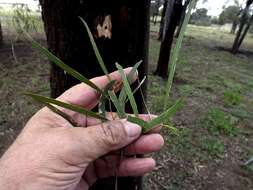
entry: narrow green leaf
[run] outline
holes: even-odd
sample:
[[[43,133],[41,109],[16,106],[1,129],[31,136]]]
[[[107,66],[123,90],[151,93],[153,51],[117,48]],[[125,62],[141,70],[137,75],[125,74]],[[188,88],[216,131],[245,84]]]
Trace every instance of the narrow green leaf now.
[[[54,99],[42,96],[35,94],[29,93],[25,93],[25,95],[26,95],[33,98],[35,100],[42,103],[47,104],[47,103],[59,106],[70,110],[81,114],[87,116],[88,116],[99,119],[103,121],[107,121],[107,119],[106,118],[99,115],[91,111],[85,109],[79,106],[75,105],[68,104],[64,102],[59,101]]]
[[[107,76],[110,80],[109,74],[104,62],[100,53],[99,52],[98,48],[91,32],[88,26],[88,25],[82,17],[79,17],[86,29],[91,43],[97,59],[99,63],[101,68],[103,71],[106,76],[107,74]]]
[[[174,114],[183,106],[183,102],[180,100],[178,101],[171,107],[166,111],[159,116],[154,119],[149,123],[151,127],[153,127],[162,123],[164,123],[162,122],[169,118]]]
[[[135,116],[138,117],[139,113],[138,115],[138,108],[134,97],[129,83],[125,74],[123,70],[122,66],[116,63],[116,66],[121,76],[124,86],[123,88],[124,88],[126,93],[128,97],[133,111]]]
[[[133,67],[127,76],[127,78],[130,84],[134,82],[133,79],[137,72],[139,67],[143,61],[142,60],[138,62],[137,62]]]
[[[133,94],[135,94],[141,87],[145,81],[146,79],[146,75],[143,79],[133,91]],[[126,104],[129,100],[128,97],[125,101]]]
[[[149,123],[139,118],[135,117],[129,115],[127,118],[128,121],[136,124],[142,127],[142,132],[145,133],[145,131],[149,130],[150,128],[150,127]]]
[[[73,127],[77,127],[79,126],[77,122],[76,122],[68,115],[60,110],[54,106],[48,103],[44,103],[50,110],[59,115],[69,122]]]
[[[189,22],[191,14],[191,12],[196,5],[196,4],[198,0],[192,0],[189,5],[188,7],[188,11],[183,22],[183,24],[178,38],[172,55],[171,58],[169,70],[169,75],[166,87],[166,91],[164,103],[164,110],[166,110],[168,105],[169,99],[168,101],[170,94],[174,77],[176,69],[177,62],[182,44],[187,25]]]
[[[114,91],[108,91],[108,93],[110,97],[110,98],[114,105],[117,111],[117,113],[119,117],[119,118],[123,119],[121,118],[126,118],[126,114],[122,106],[122,105],[117,98],[117,97]]]
[[[170,125],[163,125],[163,127],[164,127],[171,131],[172,132],[174,132],[172,133],[178,135],[178,129]]]
[[[35,41],[30,37],[28,36],[31,40],[32,46],[36,49],[38,50],[44,55],[52,62],[68,73],[70,75],[82,82],[93,88],[101,93],[102,92],[100,88],[93,83],[88,79],[78,72],[67,65],[57,57],[53,54],[47,49],[39,44],[39,43]]]
[[[138,68],[142,62],[143,61],[140,61],[136,63],[131,70],[128,75],[127,78],[130,84],[134,82],[133,81],[134,76],[136,73],[138,69]],[[124,108],[125,106],[124,101],[125,103],[127,96],[126,92],[124,88],[122,88],[119,96],[119,101],[122,102],[123,106]]]
[[[133,91],[133,95],[134,94],[139,90],[146,80],[147,78],[145,75],[144,77],[140,83],[138,85]]]
[[[99,103],[99,112],[103,115],[101,116],[106,117],[106,103],[109,97],[108,92],[108,91],[113,89],[113,87],[116,82],[117,81],[113,80],[109,82],[104,89],[102,94],[101,95]]]

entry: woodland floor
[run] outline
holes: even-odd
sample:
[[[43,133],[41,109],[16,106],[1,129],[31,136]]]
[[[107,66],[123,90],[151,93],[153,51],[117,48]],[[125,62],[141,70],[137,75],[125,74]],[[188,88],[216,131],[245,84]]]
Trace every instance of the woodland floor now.
[[[166,130],[162,130],[166,140],[165,148],[159,153],[153,155],[157,161],[157,166],[155,171],[145,177],[145,189],[160,190],[166,189],[170,190],[183,189],[187,190],[202,189],[208,189],[212,190],[219,189],[239,189],[248,190],[253,189],[253,167],[249,166],[245,167],[243,163],[253,156],[253,55],[249,50],[253,50],[253,38],[248,37],[242,48],[243,52],[235,56],[221,49],[232,47],[233,36],[215,27],[203,27],[189,26],[180,56],[176,77],[173,85],[172,102],[179,98],[184,98],[185,106],[173,119],[173,125],[179,129],[176,134]],[[40,106],[23,96],[22,92],[33,92],[49,95],[49,67],[47,61],[31,48],[29,44],[22,42],[16,42],[13,49],[11,45],[12,35],[4,31],[5,45],[0,48],[0,155],[4,152],[22,128],[28,119]],[[151,113],[161,113],[163,106],[163,98],[165,81],[158,77],[152,75],[156,65],[159,48],[159,43],[156,39],[158,27],[152,26],[150,41],[150,66],[148,96],[148,106]],[[42,35],[36,36],[43,44],[45,41]]]

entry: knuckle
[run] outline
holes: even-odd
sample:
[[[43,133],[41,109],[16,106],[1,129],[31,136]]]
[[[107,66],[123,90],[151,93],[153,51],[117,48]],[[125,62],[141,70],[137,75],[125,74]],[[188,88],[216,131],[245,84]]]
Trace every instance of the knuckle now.
[[[102,131],[101,140],[103,144],[109,147],[111,147],[113,148],[117,146],[126,138],[126,134],[123,127],[124,127],[122,122],[118,121],[114,121],[110,122],[104,123],[102,125]]]

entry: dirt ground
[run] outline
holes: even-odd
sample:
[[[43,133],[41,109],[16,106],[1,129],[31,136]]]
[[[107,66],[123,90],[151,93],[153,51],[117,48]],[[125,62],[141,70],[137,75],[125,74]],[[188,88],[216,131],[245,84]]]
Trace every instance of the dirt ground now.
[[[230,48],[233,36],[225,33],[216,28],[211,28],[190,26],[187,31],[186,38],[184,42],[179,61],[177,73],[173,86],[172,97],[172,102],[179,98],[183,98],[185,102],[183,109],[173,118],[173,125],[179,129],[174,133],[164,128],[163,133],[166,140],[165,148],[160,152],[153,155],[157,161],[157,166],[154,172],[146,176],[144,185],[144,189],[160,190],[164,189],[171,190],[181,189],[190,190],[204,189],[217,190],[237,189],[248,190],[253,189],[253,167],[243,165],[253,154],[253,54],[249,52],[253,47],[253,38],[247,38],[242,49],[246,50],[247,54],[241,53],[235,56],[226,51],[222,51],[219,47]],[[48,95],[50,90],[49,85],[49,66],[46,59],[42,57],[30,47],[30,43],[22,42],[11,43],[12,36],[4,32],[5,43],[0,49],[0,155],[6,150],[32,114],[39,109],[41,105],[34,105],[34,102],[23,96],[21,92],[34,92],[44,95]],[[151,74],[155,69],[160,43],[156,40],[157,28],[152,26],[150,42],[150,67],[148,95],[148,106],[151,113],[160,113],[163,106],[162,96],[164,92],[165,81]],[[35,36],[40,42],[46,44],[43,35]]]

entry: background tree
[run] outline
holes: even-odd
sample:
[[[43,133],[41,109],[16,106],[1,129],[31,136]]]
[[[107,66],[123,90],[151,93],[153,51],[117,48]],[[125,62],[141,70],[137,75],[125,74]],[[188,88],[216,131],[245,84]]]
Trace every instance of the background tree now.
[[[250,7],[253,2],[253,0],[247,0],[246,5],[243,11],[242,10],[242,15],[240,21],[240,25],[234,41],[232,48],[232,53],[237,53],[247,33],[248,32],[251,25],[253,21],[253,15],[249,16],[250,12]]]
[[[211,16],[209,16],[207,15],[208,11],[206,8],[202,8],[198,9],[193,13],[191,17],[190,24],[200,25],[205,26],[210,26],[211,24]]]
[[[237,26],[239,23],[239,16],[241,12],[241,8],[239,6],[233,5],[228,7],[223,10],[219,17],[219,24],[223,25],[224,24],[228,23],[232,23],[231,33],[234,34],[236,30]]]
[[[155,72],[153,73],[156,75],[166,78],[168,77],[168,64],[169,62],[171,49],[173,41],[174,34],[177,26],[180,20],[183,6],[182,4],[182,0],[170,0],[167,5],[166,10],[164,25],[164,32],[161,44],[159,57],[157,67]]]
[[[154,24],[155,25],[156,25],[159,14],[159,7],[160,7],[162,3],[161,0],[152,0],[151,2],[150,13],[151,17],[152,15],[152,21]]]
[[[161,16],[160,29],[159,27],[158,39],[160,42],[163,38],[164,30],[164,26],[165,18],[166,10],[168,2],[168,0],[164,0],[163,8]]]
[[[42,15],[45,27],[48,47],[53,53],[67,64],[89,78],[103,74],[98,64],[87,34],[78,16],[80,16],[86,20],[94,36],[106,65],[109,71],[115,70],[115,62],[119,62],[123,67],[133,66],[138,60],[144,60],[139,70],[140,79],[147,73],[148,48],[149,30],[149,14],[150,0],[138,0],[140,1],[126,0],[121,1],[111,0],[104,1],[86,0],[77,1],[69,0],[40,0],[42,8]],[[51,83],[51,96],[56,97],[68,88],[79,82],[70,76],[65,74],[62,70],[51,64],[50,85]],[[122,190],[132,190],[141,189],[141,182],[140,178],[119,178],[118,184],[118,188]],[[92,189],[115,189],[115,178],[111,178],[104,180],[99,180]],[[140,112],[144,112],[140,92],[136,96]],[[142,90],[145,92],[146,85],[144,85]]]
[[[179,25],[177,31],[175,35],[175,37],[178,37],[180,33],[183,23],[183,22],[185,18],[187,8],[189,4],[192,0],[185,0],[185,2],[183,6],[181,16]]]

